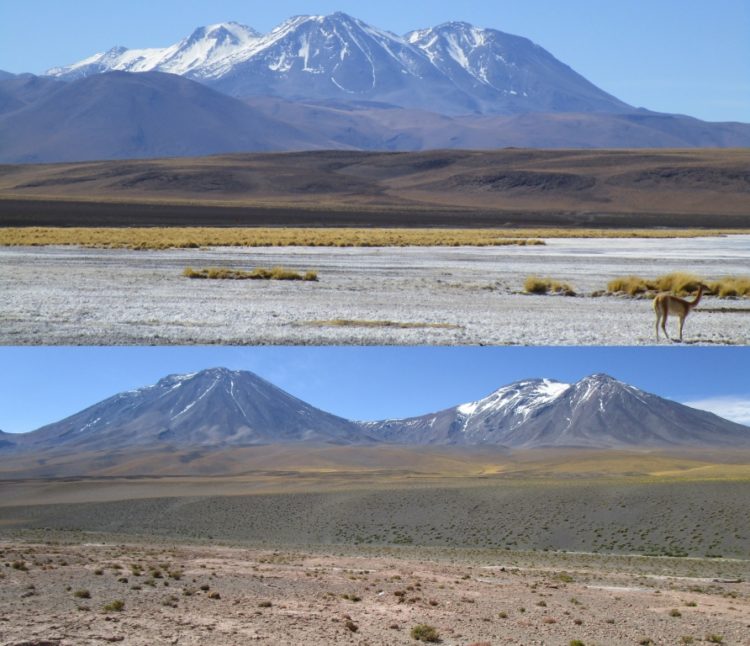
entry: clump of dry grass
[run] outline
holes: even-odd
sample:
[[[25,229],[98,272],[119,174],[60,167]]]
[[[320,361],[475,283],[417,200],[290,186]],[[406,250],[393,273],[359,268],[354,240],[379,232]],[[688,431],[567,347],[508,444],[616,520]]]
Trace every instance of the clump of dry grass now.
[[[410,329],[426,328],[443,329],[460,329],[461,326],[447,323],[415,322],[402,322],[386,320],[362,320],[340,319],[334,319],[332,320],[320,320],[306,321],[305,324],[317,327],[351,327],[374,328],[387,328]]]
[[[705,293],[709,295],[715,295],[721,298],[740,297],[750,296],[750,277],[727,277],[714,281],[707,281],[690,273],[680,272],[674,272],[652,279],[632,275],[613,279],[607,285],[607,293],[634,296],[644,295],[653,296],[660,292],[669,292],[681,296],[686,296],[697,292],[702,283],[706,288]]]
[[[191,267],[187,267],[183,271],[182,275],[188,278],[197,279],[240,280],[287,280],[310,281],[318,281],[318,276],[316,271],[307,271],[304,275],[282,267],[264,268],[256,268],[250,271],[214,267],[204,268],[196,270]]]
[[[711,292],[721,298],[742,297],[746,297],[750,296],[750,276],[744,277],[727,277],[720,280],[708,283]]]
[[[561,282],[551,278],[535,276],[532,275],[527,277],[524,283],[524,291],[530,294],[545,294],[552,293],[567,296],[575,296],[577,292],[567,283]]]

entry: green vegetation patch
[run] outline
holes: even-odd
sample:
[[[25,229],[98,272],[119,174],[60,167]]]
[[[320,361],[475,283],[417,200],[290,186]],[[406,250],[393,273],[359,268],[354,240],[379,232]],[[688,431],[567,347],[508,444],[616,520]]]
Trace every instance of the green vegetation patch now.
[[[415,626],[411,630],[411,637],[416,640],[426,642],[435,643],[440,641],[440,637],[438,631],[432,626],[425,624],[420,624]]]

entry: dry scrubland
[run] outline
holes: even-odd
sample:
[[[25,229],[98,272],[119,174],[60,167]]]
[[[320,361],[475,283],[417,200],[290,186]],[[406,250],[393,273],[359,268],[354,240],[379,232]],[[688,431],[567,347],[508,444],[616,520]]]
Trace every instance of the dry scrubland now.
[[[26,543],[0,541],[0,584],[0,640],[6,645],[85,646],[113,642],[144,646],[170,644],[230,646],[240,643],[292,644],[417,644],[414,637],[431,635],[445,645],[493,644],[608,645],[717,643],[747,646],[750,620],[750,591],[746,582],[727,582],[748,576],[747,564],[734,563],[723,568],[706,561],[682,562],[537,555],[472,551],[433,552],[415,549],[345,550],[256,549],[125,542],[85,544],[64,542]],[[716,576],[721,568],[732,574]]]
[[[201,495],[199,489],[221,491],[222,482],[195,480],[186,487],[192,494],[163,497],[165,489],[157,479],[133,485],[132,490],[145,497],[129,498],[127,482],[96,481],[95,485],[123,498],[109,501],[24,505],[17,503],[0,508],[1,533],[42,536],[49,531],[63,531],[83,537],[100,533],[181,540],[277,545],[411,545],[423,547],[587,552],[665,556],[750,559],[750,520],[746,512],[750,486],[749,480],[666,482],[655,479],[572,480],[502,480],[383,486],[382,482],[368,489],[351,479],[352,490],[317,490],[312,485],[307,492],[242,495],[238,483],[224,484],[225,490],[235,488],[235,495]]]

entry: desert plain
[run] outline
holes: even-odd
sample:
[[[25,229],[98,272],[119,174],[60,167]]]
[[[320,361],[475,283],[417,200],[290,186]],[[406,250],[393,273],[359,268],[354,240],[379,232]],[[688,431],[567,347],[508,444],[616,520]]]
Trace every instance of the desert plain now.
[[[230,476],[195,475],[228,456],[206,454],[193,457],[193,475],[135,476],[113,467],[109,476],[34,478],[4,476],[0,490],[0,644],[212,644],[269,643],[414,644],[432,628],[439,644],[484,644],[611,645],[715,643],[745,645],[750,641],[750,517],[745,512],[750,486],[745,455],[583,452],[552,455],[546,451],[489,457],[486,452],[399,448],[379,453],[379,463],[366,451],[327,447],[304,451],[312,457],[301,466],[300,449],[257,447],[254,469]],[[191,459],[171,461],[189,473]]]

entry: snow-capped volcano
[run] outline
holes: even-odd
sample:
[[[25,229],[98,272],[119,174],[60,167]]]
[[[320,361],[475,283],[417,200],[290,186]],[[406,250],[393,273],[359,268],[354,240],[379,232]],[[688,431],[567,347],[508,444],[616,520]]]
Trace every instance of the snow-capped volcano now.
[[[572,385],[546,379],[523,380],[499,389],[483,399],[439,412],[410,419],[368,423],[364,426],[370,434],[386,441],[413,444],[491,444],[514,448],[551,447],[614,448],[696,446],[747,446],[750,442],[750,434],[745,427],[640,390],[604,374],[596,374],[585,378]]]
[[[350,443],[367,439],[356,424],[314,408],[250,372],[216,368],[188,374],[167,376],[153,385],[117,394],[70,417],[27,434],[15,436],[23,449],[112,450],[169,444],[176,447],[212,447],[308,441],[319,442]]]
[[[529,40],[491,29],[480,29],[466,23],[455,22],[412,32],[403,37],[374,27],[341,12],[326,16],[299,16],[289,19],[264,36],[247,26],[229,22],[196,29],[191,36],[163,49],[127,49],[120,46],[67,66],[52,68],[46,74],[68,80],[108,71],[146,72],[157,71],[182,75],[209,84],[222,92],[241,97],[269,95],[298,100],[374,101],[450,114],[481,113],[503,114],[534,111],[627,112],[630,107],[602,91]]]
[[[408,42],[425,53],[435,67],[457,87],[480,103],[479,111],[493,113],[516,113],[540,111],[559,112],[617,112],[630,110],[629,106],[606,94],[530,40],[494,29],[479,28],[464,22],[448,22],[433,28],[414,31],[406,35]]]

